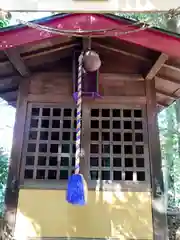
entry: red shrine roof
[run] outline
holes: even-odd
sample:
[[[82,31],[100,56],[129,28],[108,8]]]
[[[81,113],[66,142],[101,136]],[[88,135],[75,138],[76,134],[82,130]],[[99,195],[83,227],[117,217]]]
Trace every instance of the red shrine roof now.
[[[144,78],[153,69],[156,82],[156,95],[159,106],[167,106],[180,97],[180,35],[173,34],[169,32],[154,28],[144,30],[127,34],[118,34],[118,32],[125,32],[138,29],[139,27],[135,22],[110,14],[100,14],[83,13],[79,14],[60,14],[34,21],[33,22],[50,27],[56,28],[62,30],[87,31],[96,30],[97,32],[91,34],[97,34],[100,30],[115,29],[112,31],[99,32],[103,36],[100,38],[94,38],[91,45],[101,54],[107,54],[111,59],[111,56],[117,58],[116,64],[121,62],[121,69],[118,65],[118,73],[127,73],[127,70],[134,74],[141,74]],[[17,98],[17,91],[20,78],[29,76],[32,72],[52,70],[52,67],[57,69],[61,65],[68,65],[74,47],[80,44],[79,38],[50,33],[21,25],[0,29],[0,96],[14,106]],[[117,73],[113,68],[111,72]]]
[[[34,22],[50,27],[57,28],[61,30],[78,30],[76,31],[85,30],[114,29],[124,32],[135,29],[140,28],[136,25],[132,25],[132,21],[113,15],[109,14],[105,15],[99,14],[92,14],[84,13],[82,14],[61,14],[39,20]],[[180,57],[180,36],[176,34],[172,35],[172,33],[153,28],[148,29],[134,33],[128,34],[123,34],[118,36],[117,31],[108,31],[102,35],[112,37],[132,43],[161,52],[165,53],[172,56]],[[0,29],[0,50],[27,44],[32,43],[36,44],[38,42],[46,39],[50,39],[60,37],[59,35],[49,33],[41,31],[21,25]]]

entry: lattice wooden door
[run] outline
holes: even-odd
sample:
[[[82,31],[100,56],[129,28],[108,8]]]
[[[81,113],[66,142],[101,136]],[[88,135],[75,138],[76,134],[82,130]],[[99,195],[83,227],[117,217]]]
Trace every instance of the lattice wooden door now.
[[[87,128],[84,146],[86,153],[87,170],[86,175],[88,176],[89,186],[96,187],[97,181],[101,181],[101,185],[106,185],[106,183],[121,183],[121,186],[131,186],[137,190],[137,189],[150,187],[150,172],[149,165],[148,144],[146,130],[146,119],[145,110],[140,108],[122,108],[116,105],[110,106],[95,105],[93,106],[85,106],[86,110],[84,112],[85,128]]]
[[[126,185],[140,188],[149,186],[150,182],[150,175],[147,136],[146,131],[145,110],[138,108],[130,109],[112,105],[106,106],[99,105],[99,106],[84,105],[83,110],[83,120],[82,151],[84,154],[82,160],[82,171],[85,175],[88,181],[89,187],[95,187],[98,181],[103,185],[109,182],[121,182],[121,185],[126,187]],[[74,105],[57,105],[29,104],[27,117],[25,141],[24,142],[21,177],[21,184],[32,183],[37,185],[38,182],[44,185],[45,183],[52,184],[61,182],[61,187],[65,188],[68,177],[74,169],[75,139],[75,118],[76,110]]]
[[[74,168],[75,158],[75,132],[76,120],[75,122],[76,109],[74,105],[69,105],[29,104],[27,115],[26,129],[26,133],[24,142],[21,177],[21,182],[24,186],[24,184],[32,183],[35,185],[39,183],[45,184],[46,183],[54,185],[55,182],[60,182],[65,183],[67,180],[69,175],[73,172]],[[60,186],[64,186],[63,184]]]

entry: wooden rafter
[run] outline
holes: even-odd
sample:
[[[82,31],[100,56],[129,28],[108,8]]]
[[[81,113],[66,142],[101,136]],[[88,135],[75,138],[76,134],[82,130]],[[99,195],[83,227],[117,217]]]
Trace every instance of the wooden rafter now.
[[[152,80],[156,75],[159,71],[163,65],[167,60],[168,59],[168,55],[163,53],[162,52],[156,61],[153,65],[152,68],[151,68],[146,76],[146,80]]]
[[[164,64],[163,67],[176,71],[180,74],[180,68],[170,65],[166,64]]]
[[[43,48],[39,50],[25,53],[22,53],[21,58],[22,61],[30,59],[34,57],[44,56],[58,51],[69,49],[79,45],[78,43],[71,43],[73,44],[68,44],[63,46],[57,45],[54,46],[49,48]],[[4,67],[3,66],[9,63],[9,61],[2,61],[4,62],[0,62],[0,67]],[[6,52],[10,50],[6,50],[5,52]],[[8,56],[7,53],[6,55]]]
[[[37,52],[33,51],[35,52],[31,52],[28,54],[22,54],[22,59],[25,60],[29,59],[34,57],[43,56],[47,54],[53,53],[59,51],[69,49],[79,45],[78,43],[71,43],[73,44],[69,44],[62,46],[63,45],[59,46],[59,44],[57,47],[57,45],[53,47],[46,49],[48,48],[44,48]]]
[[[178,80],[167,78],[163,76],[155,76],[155,78],[158,82],[158,80],[161,81],[168,81],[172,83],[177,84],[179,85],[180,83],[180,81]]]
[[[4,51],[5,53],[9,59],[9,60],[13,66],[19,73],[22,77],[28,77],[30,76],[30,72],[29,70],[22,59],[19,52],[18,53],[17,49],[13,48],[12,49],[8,49]]]
[[[160,89],[156,89],[156,93],[162,95],[166,96],[167,97],[171,98],[175,100],[179,98],[179,97],[174,94],[169,93],[161,90]]]
[[[127,52],[123,50],[115,48],[102,44],[94,42],[93,41],[92,45],[95,46],[108,50],[114,52],[119,53],[123,55],[132,57],[137,59],[140,60],[148,62],[152,61],[151,60],[142,56],[138,55],[133,53]]]

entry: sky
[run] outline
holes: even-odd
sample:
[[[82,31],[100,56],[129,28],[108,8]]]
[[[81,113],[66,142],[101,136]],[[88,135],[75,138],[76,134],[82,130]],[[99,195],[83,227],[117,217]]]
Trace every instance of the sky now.
[[[16,109],[15,108],[10,106],[4,101],[0,98],[0,147],[3,147],[5,151],[5,152],[9,153],[10,152],[12,143],[13,129],[15,118]]]
[[[53,14],[50,12],[27,12],[21,13],[23,12],[19,13],[21,12],[12,12],[11,15],[12,13],[12,18],[10,22],[10,25],[14,25],[18,24],[17,20],[15,19],[21,19],[27,21],[29,21],[42,18],[47,17]]]

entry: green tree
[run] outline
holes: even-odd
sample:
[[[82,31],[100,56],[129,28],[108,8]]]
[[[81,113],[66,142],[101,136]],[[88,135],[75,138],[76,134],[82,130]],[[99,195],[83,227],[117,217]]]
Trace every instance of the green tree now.
[[[0,12],[0,28],[3,28],[9,26],[10,21],[11,17],[11,13],[10,12],[6,13],[5,13],[1,11]]]
[[[6,183],[8,174],[8,155],[4,152],[3,148],[0,147],[0,216],[2,216],[4,211],[4,199]]]
[[[122,13],[117,15],[133,20],[138,21],[145,23],[147,23],[155,27],[162,28],[166,28],[167,26],[166,21],[167,23],[167,16],[165,14],[161,13]]]
[[[161,144],[162,159],[164,167],[164,177],[165,187],[168,199],[168,207],[172,209],[176,208],[180,209],[180,100],[178,100],[169,107],[161,112],[159,116],[160,140]]]
[[[117,13],[116,15],[140,22],[149,24],[150,26],[166,30],[176,33],[180,33],[180,26],[179,28],[180,22],[180,14],[172,11],[168,13],[156,13],[158,12],[150,13]]]
[[[160,136],[161,148],[162,158],[163,164],[168,171],[166,173],[164,177],[165,177],[166,189],[167,189],[168,203],[169,207],[172,208],[175,206],[175,195],[174,183],[175,179],[174,172],[174,159],[177,155],[177,151],[175,151],[176,145],[176,135],[175,128],[176,120],[174,104],[168,108],[161,114],[160,113],[159,120]]]

